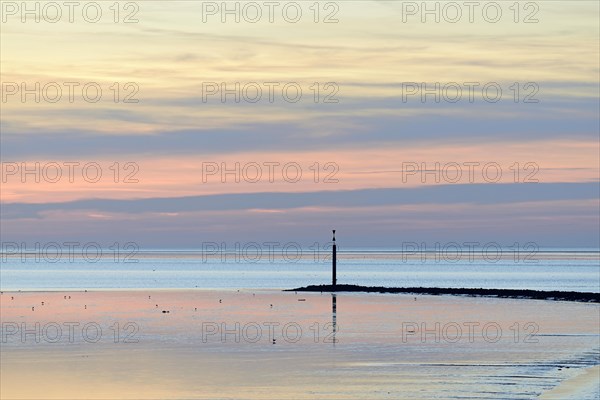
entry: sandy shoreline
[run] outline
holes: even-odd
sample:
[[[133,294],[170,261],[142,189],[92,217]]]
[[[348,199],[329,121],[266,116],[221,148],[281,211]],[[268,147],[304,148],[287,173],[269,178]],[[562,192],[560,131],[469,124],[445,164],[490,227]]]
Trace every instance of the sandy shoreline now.
[[[109,290],[93,291],[3,292],[0,298],[2,330],[1,398],[110,399],[241,398],[414,399],[466,397],[526,399],[556,390],[576,372],[598,365],[598,330],[600,307],[596,304],[509,299],[393,294],[340,293],[336,294],[245,290]],[[576,381],[565,386],[584,387],[583,381]]]
[[[561,400],[566,399],[589,400],[595,400],[600,398],[600,366],[596,366],[585,369],[575,376],[566,380],[558,386],[551,390],[542,394],[539,399],[548,400]]]

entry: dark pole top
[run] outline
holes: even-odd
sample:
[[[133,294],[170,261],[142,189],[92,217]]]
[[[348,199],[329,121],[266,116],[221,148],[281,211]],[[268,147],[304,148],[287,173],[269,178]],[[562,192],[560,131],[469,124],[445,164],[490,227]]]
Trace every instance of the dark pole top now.
[[[333,232],[333,242],[335,242],[336,241],[335,236],[335,234],[336,230],[332,230]]]

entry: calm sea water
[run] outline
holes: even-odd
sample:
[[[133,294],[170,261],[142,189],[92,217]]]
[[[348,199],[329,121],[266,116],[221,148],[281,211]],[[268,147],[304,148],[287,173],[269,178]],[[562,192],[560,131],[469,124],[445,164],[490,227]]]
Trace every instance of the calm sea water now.
[[[205,252],[189,250],[147,250],[115,253],[105,249],[100,257],[96,251],[85,257],[80,253],[73,256],[52,253],[2,254],[0,273],[0,289],[7,290],[71,289],[106,288],[209,288],[230,289],[253,288],[290,288],[330,282],[331,261],[329,252],[298,251],[291,248],[286,255],[279,251],[258,251],[253,249],[237,252]],[[354,250],[338,251],[338,283],[403,287],[419,287],[518,288],[540,290],[562,290],[588,292],[600,292],[600,251],[575,249],[540,250],[516,253],[506,248],[501,254],[496,251],[476,251],[460,254],[451,251],[439,252],[410,253],[393,250]]]

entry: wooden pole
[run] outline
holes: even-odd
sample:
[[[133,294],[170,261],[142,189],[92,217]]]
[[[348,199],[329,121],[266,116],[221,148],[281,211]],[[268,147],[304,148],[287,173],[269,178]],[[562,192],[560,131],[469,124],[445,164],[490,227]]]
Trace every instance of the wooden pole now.
[[[332,284],[335,288],[337,282],[336,275],[336,266],[337,262],[336,257],[337,253],[336,244],[335,234],[335,230],[333,230],[333,236],[332,257]]]

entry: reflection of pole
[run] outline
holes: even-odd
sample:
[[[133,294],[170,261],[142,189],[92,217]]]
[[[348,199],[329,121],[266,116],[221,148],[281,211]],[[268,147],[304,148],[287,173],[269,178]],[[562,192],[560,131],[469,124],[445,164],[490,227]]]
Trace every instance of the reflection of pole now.
[[[333,230],[333,236],[332,257],[332,284],[335,288],[337,279],[336,278],[336,253],[337,253],[335,237],[335,230]]]
[[[336,340],[337,322],[336,301],[336,294],[332,293],[332,316],[333,340],[333,344],[335,347]]]

